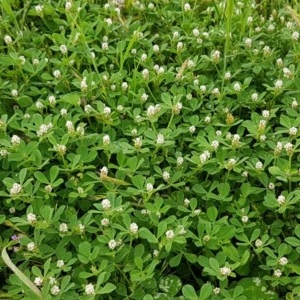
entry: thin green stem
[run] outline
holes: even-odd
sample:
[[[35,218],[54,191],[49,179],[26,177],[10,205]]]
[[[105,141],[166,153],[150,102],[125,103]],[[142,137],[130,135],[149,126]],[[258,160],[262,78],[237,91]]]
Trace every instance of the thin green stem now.
[[[172,112],[170,119],[168,124],[167,129],[169,129],[172,123],[174,117],[174,113]]]
[[[227,56],[230,46],[231,26],[231,19],[233,12],[234,5],[234,1],[232,0],[227,0],[225,13],[226,21],[225,40],[224,52],[223,67],[222,87],[221,89],[222,93],[223,91],[225,79],[225,75],[227,64]]]

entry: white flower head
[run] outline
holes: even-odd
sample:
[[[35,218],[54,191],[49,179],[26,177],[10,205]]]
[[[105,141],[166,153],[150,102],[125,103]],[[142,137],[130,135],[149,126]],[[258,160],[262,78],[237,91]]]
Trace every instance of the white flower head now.
[[[136,149],[140,149],[142,146],[142,139],[139,137],[138,137],[133,140],[134,142],[134,146]]]
[[[158,53],[160,50],[159,46],[156,44],[153,46],[153,51],[156,53]]]
[[[56,296],[60,293],[60,289],[58,285],[54,285],[54,287],[53,285],[50,291],[51,294],[55,296]]]
[[[191,10],[190,4],[189,3],[185,3],[184,6],[184,11],[187,12]]]
[[[34,224],[37,220],[36,215],[32,213],[28,213],[30,214],[27,214],[27,220],[30,224]]]
[[[275,184],[272,182],[270,182],[268,186],[268,187],[270,190],[274,190],[275,188]]]
[[[112,25],[112,20],[109,18],[107,18],[104,20],[107,25],[110,26]]]
[[[4,40],[7,45],[11,45],[13,42],[12,38],[8,35],[5,35],[4,38]]]
[[[237,83],[234,83],[233,87],[234,91],[239,92],[241,91],[241,84],[239,82],[235,82]]]
[[[232,158],[228,160],[227,164],[227,168],[228,170],[232,170],[235,166],[237,161],[235,160],[237,159]]]
[[[211,143],[211,148],[212,146],[213,150],[217,150],[219,146],[219,141],[215,140],[214,139]]]
[[[20,64],[23,65],[26,63],[26,59],[22,54],[20,57],[19,55]]]
[[[107,51],[109,48],[108,42],[102,42],[101,47],[103,51]]]
[[[294,31],[292,34],[292,40],[297,41],[299,38],[299,32],[298,31]]]
[[[188,207],[190,203],[190,200],[186,198],[184,199],[184,203],[183,203],[185,207]]]
[[[229,71],[227,71],[224,75],[225,80],[230,80],[231,78],[231,72]]]
[[[41,277],[35,277],[34,282],[35,285],[39,287],[42,286],[43,282],[43,278]]]
[[[177,52],[180,52],[184,47],[184,46],[183,42],[178,42],[177,45]]]
[[[35,250],[36,248],[36,244],[33,242],[31,242],[27,244],[27,250],[31,252]]]
[[[179,114],[183,106],[181,102],[176,102],[178,103],[174,104],[173,109],[172,109],[174,113],[175,114]]]
[[[18,95],[18,91],[16,89],[12,89],[14,90],[11,90],[11,93],[12,97],[16,98]]]
[[[206,124],[210,124],[211,122],[211,117],[210,116],[206,116],[204,120],[204,121]]]
[[[149,80],[149,70],[145,68],[145,69],[142,70],[142,75],[144,80]]]
[[[43,12],[43,7],[44,9],[43,5],[36,5],[35,8],[36,13],[38,14],[42,14]]]
[[[11,138],[11,144],[14,146],[18,146],[21,142],[21,140],[19,136],[17,135],[13,135]]]
[[[102,206],[104,210],[107,210],[111,208],[111,202],[107,199],[103,199],[101,203]]]
[[[268,110],[263,110],[262,113],[263,118],[265,119],[269,119],[270,117],[270,111]]]
[[[247,171],[243,171],[242,176],[245,178],[249,177],[248,176],[248,172]]]
[[[289,142],[287,143],[286,143],[284,147],[288,155],[291,155],[293,152],[293,144]]]
[[[109,226],[110,222],[108,218],[104,218],[101,220],[101,224],[104,228],[105,227]]]
[[[279,269],[274,270],[274,273],[273,273],[275,277],[279,278],[280,277],[282,276],[282,271]]]
[[[212,60],[215,64],[216,63],[220,61],[220,58],[221,52],[217,50],[215,50],[213,51],[211,57],[212,55]]]
[[[204,164],[210,157],[210,152],[206,150],[207,151],[205,151],[199,156],[201,164]]]
[[[72,2],[71,1],[67,1],[65,5],[65,7],[66,11],[70,10],[72,6]]]
[[[253,93],[251,96],[252,101],[255,102],[258,100],[258,93]]]
[[[212,91],[212,95],[217,98],[220,97],[221,94],[219,88],[214,88]]]
[[[230,267],[227,267],[225,266],[220,268],[220,272],[223,276],[227,276],[226,277],[230,275],[231,271]]]
[[[184,161],[183,157],[179,156],[178,158],[177,156],[177,160],[176,163],[177,161],[177,166],[181,166],[182,165]]]
[[[294,136],[297,135],[298,129],[295,127],[291,127],[289,130],[289,134],[290,136]]]
[[[279,79],[275,81],[275,89],[278,90],[282,89],[283,85],[283,81]]]
[[[258,170],[263,170],[263,163],[259,161],[255,164],[255,168]]]
[[[147,100],[149,96],[145,93],[144,92],[141,96],[141,100],[144,102],[147,101]]]
[[[66,53],[67,55],[68,50],[66,45],[61,45],[60,48],[61,53],[65,55]]]
[[[85,104],[84,110],[86,114],[90,114],[93,110],[92,106],[88,104],[86,106]]]
[[[90,283],[91,284],[87,284],[85,287],[85,293],[88,295],[95,295],[95,290],[94,285]]]
[[[54,78],[58,79],[59,78],[61,77],[61,73],[60,70],[54,70],[53,73]]]
[[[214,295],[219,295],[221,291],[222,290],[218,287],[215,287],[213,290]]]
[[[65,145],[59,144],[58,144],[54,146],[54,150],[58,152],[59,154],[63,156],[65,154],[67,149]]]
[[[130,224],[130,233],[135,234],[138,232],[138,225],[137,224],[133,222],[133,223]]]
[[[56,100],[55,96],[51,95],[48,97],[48,100],[50,104],[51,105],[55,105],[56,104]]]
[[[281,195],[280,194],[277,198],[277,202],[279,206],[282,206],[286,201],[286,200],[285,196]]]
[[[68,225],[65,223],[61,223],[59,227],[59,231],[62,233],[64,233],[68,232]]]
[[[68,112],[67,109],[63,108],[62,108],[60,112],[61,116],[66,116]]]
[[[158,134],[157,136],[157,140],[156,141],[157,145],[162,145],[164,142],[164,136],[162,134]]]
[[[247,223],[249,221],[249,217],[245,215],[244,216],[243,215],[241,219],[243,223]]]
[[[288,263],[288,259],[285,257],[281,257],[279,260],[279,264],[283,266],[284,266]]]
[[[195,131],[196,129],[196,127],[192,125],[192,126],[189,127],[189,131],[192,135]]]
[[[292,108],[295,109],[298,107],[298,103],[296,99],[294,98],[291,105]]]
[[[205,85],[201,85],[200,88],[201,93],[205,93],[207,91],[207,87]]]
[[[121,86],[122,90],[125,91],[128,89],[128,83],[127,82],[123,82]]]
[[[57,267],[59,268],[63,268],[65,264],[63,260],[58,260],[56,264]]]
[[[104,135],[103,138],[103,145],[105,146],[109,146],[110,142],[110,136],[108,135]]]
[[[117,242],[113,239],[111,240],[110,240],[108,244],[109,248],[109,249],[114,250],[117,246]]]
[[[256,249],[257,248],[259,248],[263,246],[263,242],[259,239],[258,238],[255,242]]]
[[[111,113],[111,108],[107,106],[105,106],[103,112],[106,117],[108,117]]]
[[[22,185],[17,183],[14,183],[11,189],[10,190],[10,194],[11,196],[18,195],[22,190]]]
[[[85,91],[89,88],[88,87],[86,80],[86,77],[84,77],[81,82],[80,85],[81,91]]]
[[[152,192],[153,190],[153,184],[149,183],[148,184],[147,182],[146,187],[147,192]]]
[[[289,68],[286,67],[282,69],[283,75],[285,78],[292,78],[293,77],[293,73],[291,72]]]
[[[167,233],[165,234],[168,240],[169,239],[170,240],[174,238],[175,235],[173,230],[169,230],[165,232]]]
[[[247,38],[246,37],[245,42],[246,47],[250,48],[252,45],[252,39],[251,38]]]

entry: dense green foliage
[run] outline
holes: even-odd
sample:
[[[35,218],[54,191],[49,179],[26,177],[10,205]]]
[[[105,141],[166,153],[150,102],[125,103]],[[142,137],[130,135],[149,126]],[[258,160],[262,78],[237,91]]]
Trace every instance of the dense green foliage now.
[[[265,1],[189,1],[170,0],[140,1],[49,1],[45,2],[1,0],[0,78],[0,194],[1,198],[0,219],[2,257],[0,261],[0,299],[169,299],[213,300],[230,299],[300,299],[300,204],[300,150],[299,73],[300,47],[299,43],[300,19],[295,9],[279,1],[269,4]]]

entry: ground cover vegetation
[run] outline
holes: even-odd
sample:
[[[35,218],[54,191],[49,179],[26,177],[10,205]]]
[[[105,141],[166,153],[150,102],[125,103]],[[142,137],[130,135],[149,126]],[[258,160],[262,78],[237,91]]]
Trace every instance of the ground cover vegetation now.
[[[181,1],[177,0],[129,1],[25,1],[1,0],[0,68],[1,72],[0,131],[0,226],[1,230],[0,299],[189,299],[194,300],[215,299],[300,299],[300,235],[299,142],[300,127],[299,100],[300,19],[296,2],[270,1]]]

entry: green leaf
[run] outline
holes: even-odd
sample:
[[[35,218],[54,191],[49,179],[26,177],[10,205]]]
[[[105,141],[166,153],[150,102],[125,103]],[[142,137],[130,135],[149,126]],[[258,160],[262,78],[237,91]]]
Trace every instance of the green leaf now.
[[[180,253],[170,259],[169,264],[171,267],[176,267],[180,264],[182,257],[182,253]]]
[[[85,241],[80,244],[79,245],[78,250],[79,248],[79,253],[87,257],[91,254],[91,244],[89,242]]]
[[[222,240],[229,240],[233,237],[234,237],[236,231],[235,226],[229,225],[225,226],[221,227],[221,228],[218,233],[219,238]]]
[[[218,211],[216,207],[212,206],[207,209],[207,214],[208,218],[210,221],[214,221],[216,220],[218,215]]]
[[[219,267],[220,269],[219,265],[219,262],[214,258],[209,258],[209,263],[211,267],[214,271],[219,272]]]
[[[139,237],[143,238],[144,239],[148,240],[149,243],[153,243],[157,244],[158,242],[157,238],[150,232],[150,230],[144,227],[139,230]]]
[[[17,98],[16,101],[19,106],[23,108],[25,108],[31,106],[33,102],[32,98],[31,98],[28,96],[21,96]]]
[[[286,239],[285,237],[285,242],[286,242],[294,247],[300,247],[300,240],[294,237],[287,237]]]
[[[80,98],[79,94],[75,93],[68,93],[70,94],[65,94],[61,96],[60,101],[66,103],[76,106],[80,105]]]
[[[185,298],[185,299],[192,300],[198,300],[198,297],[193,287],[194,286],[188,285],[184,285],[182,289],[182,293]]]
[[[297,237],[300,238],[300,224],[297,224],[295,228],[295,231],[294,232]]]
[[[25,181],[27,173],[27,169],[25,168],[21,170],[19,174],[19,178],[20,184],[23,184]]]
[[[202,285],[200,292],[199,300],[204,300],[209,298],[213,290],[212,285],[209,283],[204,283],[206,284]]]
[[[38,182],[46,184],[49,184],[49,181],[42,172],[37,171],[34,173],[34,177],[38,180]]]
[[[229,195],[230,191],[230,185],[227,183],[220,183],[217,188],[220,195],[224,198],[225,198]]]
[[[166,221],[161,221],[158,226],[157,238],[159,238],[165,233],[167,229],[167,225]]]
[[[144,188],[145,179],[144,178],[142,175],[135,175],[137,176],[133,176],[131,180],[132,180],[133,185],[137,187],[139,190],[143,190]]]
[[[51,167],[50,170],[50,182],[53,183],[56,179],[59,173],[59,167],[56,165],[55,165]]]
[[[168,275],[168,276],[161,278],[161,280],[159,282],[159,286],[160,290],[166,293],[170,296],[175,296],[180,290],[182,286],[182,282],[180,278],[178,276],[172,275]]]
[[[143,261],[141,257],[139,256],[135,257],[134,260],[135,264],[140,271],[144,270],[143,269]]]
[[[116,288],[116,286],[114,284],[110,283],[106,283],[105,286],[98,291],[97,294],[108,294],[115,290]]]

